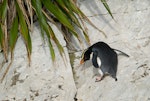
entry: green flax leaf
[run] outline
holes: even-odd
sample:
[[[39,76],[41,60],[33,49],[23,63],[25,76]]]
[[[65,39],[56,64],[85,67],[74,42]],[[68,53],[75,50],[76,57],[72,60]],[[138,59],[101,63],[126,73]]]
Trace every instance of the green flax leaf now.
[[[12,26],[10,30],[10,36],[9,43],[11,52],[12,54],[14,49],[18,36],[18,18],[16,16],[13,21]]]
[[[78,15],[81,20],[84,19],[92,26],[100,32],[106,37],[107,37],[105,33],[92,23],[88,18],[87,16],[86,18],[86,15],[72,2],[74,1],[71,2],[70,0],[69,4],[73,11]],[[86,36],[85,35],[85,37],[86,37]]]
[[[106,1],[107,0],[101,0],[101,1],[106,9],[111,16],[113,20],[114,18],[108,5]]]
[[[64,50],[62,46],[59,42],[54,33],[50,26],[49,27],[50,35],[53,40],[56,44],[61,55],[61,57],[63,52],[64,54]]]
[[[50,33],[50,29],[48,23],[46,21],[45,17],[42,12],[42,5],[40,0],[32,0],[32,4],[36,13],[37,17],[38,17],[41,28],[42,34],[43,34],[45,30],[47,36],[50,50],[50,52],[53,62],[55,59],[55,54],[52,43],[51,44]]]
[[[6,49],[5,38],[4,33],[2,29],[2,25],[0,23],[0,47],[3,51],[4,56],[6,61],[8,61],[7,52],[9,50]]]
[[[77,25],[80,29],[81,27],[81,26],[78,19],[75,14],[74,12],[68,3],[68,0],[67,2],[64,0],[56,0],[58,4],[58,6],[59,4],[61,8],[59,9],[62,9],[69,19],[74,23],[76,24],[74,25]]]
[[[42,0],[42,2],[47,9],[61,22],[64,26],[68,28],[70,32],[72,32],[73,35],[78,39],[81,44],[82,42],[78,34],[74,29],[73,25],[72,25],[70,20],[66,15],[61,9],[62,8],[60,8],[51,2],[50,1]]]
[[[3,0],[2,4],[0,6],[1,6],[0,9],[0,22],[2,20],[3,25],[6,18],[7,10],[7,0]]]
[[[26,47],[28,55],[29,63],[30,65],[30,60],[32,49],[32,45],[30,36],[29,31],[27,25],[25,21],[25,17],[24,17],[20,7],[19,6],[17,1],[16,3],[16,7],[19,20],[20,28],[20,32],[24,40]]]
[[[71,30],[74,30],[74,28],[69,21],[67,17],[61,10],[62,9],[60,9],[51,2],[50,1],[42,0],[42,2],[47,9],[53,14],[54,14],[55,17],[63,24]]]
[[[85,18],[85,15],[81,12],[83,11],[79,11],[81,10],[72,2],[68,0],[69,1],[65,0],[63,1],[61,0],[57,0],[57,1],[60,5],[63,4],[65,4],[66,9],[67,7],[69,12],[67,13],[70,15],[70,19],[72,19],[72,20],[75,24],[76,25],[82,30],[86,41],[90,44],[90,40],[86,30],[86,28],[82,27],[79,21],[79,17],[78,19],[75,14],[77,14],[80,18],[82,18],[80,17]],[[64,5],[62,5],[62,7],[63,9],[64,7],[63,8]],[[63,2],[65,3],[62,3]],[[82,23],[82,20],[81,21]]]

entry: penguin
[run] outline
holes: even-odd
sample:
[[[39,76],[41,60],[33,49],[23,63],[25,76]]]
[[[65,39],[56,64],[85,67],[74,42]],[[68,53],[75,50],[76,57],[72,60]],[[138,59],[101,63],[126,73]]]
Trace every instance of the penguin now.
[[[101,75],[96,77],[96,82],[101,81],[106,74],[108,74],[117,81],[116,73],[117,73],[118,58],[117,54],[116,50],[117,51],[128,57],[130,56],[125,53],[119,50],[111,48],[109,45],[104,42],[100,42],[102,41],[98,42],[89,47],[86,51],[85,49],[85,53],[84,51],[81,59],[80,64],[82,64],[88,60],[92,59],[92,63],[94,67],[98,69],[98,73]]]

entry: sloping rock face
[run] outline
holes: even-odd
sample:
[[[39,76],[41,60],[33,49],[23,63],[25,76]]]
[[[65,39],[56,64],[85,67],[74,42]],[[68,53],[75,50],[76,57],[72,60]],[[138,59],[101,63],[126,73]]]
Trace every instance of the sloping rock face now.
[[[117,82],[112,78],[110,76],[106,76],[103,80],[99,82],[95,82],[95,74],[97,74],[97,69],[93,68],[91,61],[87,61],[84,65],[80,66],[79,64],[80,58],[82,52],[75,52],[75,59],[73,64],[74,79],[73,76],[67,49],[66,44],[57,28],[54,25],[53,28],[56,32],[60,42],[64,46],[65,54],[65,58],[63,59],[61,58],[56,46],[54,47],[56,54],[56,62],[52,64],[49,48],[47,44],[43,42],[40,36],[40,32],[39,27],[36,26],[32,35],[33,43],[32,61],[30,68],[27,61],[28,61],[25,47],[20,36],[16,45],[15,52],[14,61],[8,73],[2,83],[0,83],[0,101],[150,101],[150,53],[149,55],[150,47],[150,18],[150,4],[149,0],[107,0],[115,20],[112,19],[99,0],[79,0],[78,3],[81,9],[85,14],[98,28],[103,30],[107,36],[107,38],[101,33],[97,30],[88,24],[86,24],[89,33],[90,39],[92,44],[99,41],[103,41],[107,43],[112,47],[123,51],[131,56],[128,58],[120,55],[118,56],[119,60],[117,76],[118,80]],[[1,77],[8,64],[4,64],[6,65],[0,71],[0,79]],[[2,57],[0,54],[0,62]],[[81,48],[87,48],[87,46]]]
[[[80,0],[79,4],[81,9],[96,26],[101,29],[107,34],[107,39],[98,31],[93,28],[87,24],[89,34],[92,44],[99,41],[103,41],[107,43],[112,47],[124,51],[131,56],[128,58],[120,55],[118,56],[119,60],[117,75],[118,80],[117,82],[112,78],[110,76],[106,76],[103,80],[99,82],[95,82],[95,74],[97,74],[97,70],[92,66],[91,61],[86,62],[83,66],[79,66],[79,58],[75,59],[74,64],[74,71],[76,84],[78,89],[76,98],[79,99],[76,101],[150,101],[150,44],[150,4],[149,0],[142,0],[144,1],[136,0],[108,0],[108,3],[113,14],[115,20],[112,19],[103,6],[99,0]],[[81,57],[81,51],[74,54],[77,57]],[[83,47],[86,48],[88,47]]]
[[[69,55],[67,50],[65,41],[64,41],[63,37],[56,27],[52,25],[53,28],[57,34],[57,37],[64,48],[65,54],[64,59],[62,58],[61,57],[55,44],[53,43],[56,55],[56,60],[54,64],[51,59],[50,52],[48,44],[44,43],[40,35],[40,28],[35,25],[34,31],[31,35],[33,41],[32,58],[31,65],[29,68],[28,64],[28,61],[25,47],[21,39],[21,37],[19,37],[15,50],[14,62],[13,63],[5,78],[1,84],[0,82],[0,101],[73,101],[76,91],[76,89],[72,73],[72,69],[70,65]],[[1,73],[1,78],[5,69],[6,68],[2,68]]]

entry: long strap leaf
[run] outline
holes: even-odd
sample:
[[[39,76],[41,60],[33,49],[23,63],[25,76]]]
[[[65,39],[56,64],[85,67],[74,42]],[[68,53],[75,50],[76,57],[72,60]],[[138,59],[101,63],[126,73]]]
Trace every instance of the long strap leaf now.
[[[1,6],[0,9],[0,21],[2,21],[3,25],[6,18],[7,10],[7,0],[3,0],[2,4],[0,6]]]
[[[10,30],[10,35],[9,42],[11,54],[13,54],[13,51],[18,37],[18,18],[17,15],[14,19],[13,24],[12,22],[12,26]]]
[[[42,0],[42,2],[47,9],[53,14],[54,14],[55,17],[63,24],[69,28],[69,29],[74,30],[73,26],[71,24],[65,14],[56,6],[51,2],[50,1]],[[61,16],[60,17],[60,15],[61,15]]]
[[[108,5],[106,1],[107,0],[101,0],[101,1],[106,9],[111,16],[113,20],[114,18]]]
[[[65,26],[71,31],[74,36],[78,39],[81,44],[82,42],[79,36],[76,31],[75,31],[73,26],[69,20],[71,19],[68,19],[66,15],[61,11],[61,9],[56,6],[51,2],[50,1],[42,0],[42,2],[47,9],[53,14],[54,14],[55,17]]]
[[[25,21],[25,17],[24,17],[22,12],[18,4],[20,2],[16,2],[16,7],[19,20],[20,28],[20,32],[24,40],[26,47],[28,55],[29,63],[30,65],[30,60],[32,49],[32,45],[30,36],[29,31],[27,27],[27,25]]]
[[[55,59],[55,53],[51,42],[50,35],[50,30],[45,18],[45,17],[42,12],[42,5],[40,0],[32,0],[32,4],[35,9],[34,9],[36,13],[36,14],[38,17],[41,28],[42,33],[44,33],[45,30],[47,36],[50,50],[50,52],[53,62]],[[42,34],[43,38],[44,38],[44,37]]]
[[[85,38],[88,43],[90,44],[90,41],[87,33],[86,28],[83,28],[80,23],[79,20],[75,14],[77,14],[77,15],[81,13],[77,10],[79,9],[76,9],[77,6],[73,6],[75,7],[73,10],[72,8],[72,4],[69,3],[73,3],[68,0],[56,0],[58,5],[60,5],[66,13],[65,14],[67,15],[70,20],[71,18],[72,23],[73,23],[79,27],[83,32]]]

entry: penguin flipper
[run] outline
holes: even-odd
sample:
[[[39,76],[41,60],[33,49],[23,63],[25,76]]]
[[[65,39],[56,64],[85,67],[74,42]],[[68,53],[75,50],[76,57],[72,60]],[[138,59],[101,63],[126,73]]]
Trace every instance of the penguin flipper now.
[[[117,49],[113,49],[114,51],[118,51],[119,52],[123,55],[127,57],[131,57],[129,55],[124,52],[121,51]]]

